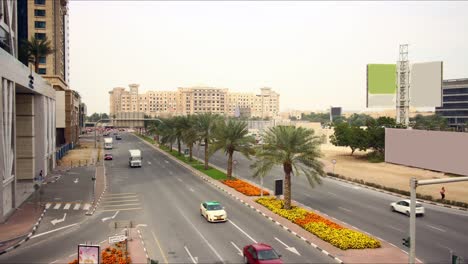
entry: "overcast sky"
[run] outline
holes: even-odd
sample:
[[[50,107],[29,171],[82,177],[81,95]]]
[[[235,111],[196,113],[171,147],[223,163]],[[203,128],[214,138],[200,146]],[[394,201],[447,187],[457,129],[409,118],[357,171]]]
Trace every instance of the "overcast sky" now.
[[[228,88],[233,91],[258,93],[260,87],[267,86],[280,93],[280,111],[289,109],[308,110],[325,109],[331,105],[342,106],[344,110],[364,110],[366,99],[366,63],[395,63],[398,58],[399,44],[409,43],[409,61],[420,62],[437,60],[444,62],[444,78],[468,78],[468,2],[312,2],[266,1],[252,2],[242,1],[234,2],[216,1],[194,2],[144,1],[139,2],[107,1],[70,1],[70,50],[71,88],[78,91],[88,107],[88,114],[95,112],[109,112],[109,91],[115,87],[127,87],[131,83],[140,84],[140,90],[175,90],[180,87],[202,84],[210,86]]]

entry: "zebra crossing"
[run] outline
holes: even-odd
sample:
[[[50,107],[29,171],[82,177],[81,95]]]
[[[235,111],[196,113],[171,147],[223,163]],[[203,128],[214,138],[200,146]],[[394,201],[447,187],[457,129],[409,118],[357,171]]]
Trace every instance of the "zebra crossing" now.
[[[58,202],[52,203],[54,202],[49,202],[44,206],[49,210],[74,210],[76,211],[81,209],[82,210],[88,211],[91,208],[92,204],[90,203],[76,203]]]
[[[140,210],[142,209],[140,200],[137,193],[108,193],[104,195],[104,196],[101,202],[98,210],[103,212],[110,211],[123,211]]]

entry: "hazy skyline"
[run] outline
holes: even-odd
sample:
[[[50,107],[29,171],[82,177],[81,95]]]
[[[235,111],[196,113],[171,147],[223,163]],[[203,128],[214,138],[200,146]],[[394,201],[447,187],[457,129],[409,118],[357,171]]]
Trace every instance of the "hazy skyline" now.
[[[341,106],[346,110],[364,110],[366,98],[366,63],[393,63],[397,62],[399,44],[409,43],[409,58],[411,62],[444,61],[444,79],[459,78],[468,78],[468,37],[465,32],[468,27],[468,2],[246,2],[187,2],[149,1],[133,2],[111,1],[70,1],[70,50],[71,88],[79,92],[88,107],[88,113],[109,111],[109,91],[115,87],[127,87],[131,83],[140,84],[140,91],[155,90],[175,90],[180,87],[202,84],[209,86],[228,88],[232,91],[259,93],[259,87],[268,86],[280,93],[280,112],[287,109],[308,110],[325,109],[331,105]]]

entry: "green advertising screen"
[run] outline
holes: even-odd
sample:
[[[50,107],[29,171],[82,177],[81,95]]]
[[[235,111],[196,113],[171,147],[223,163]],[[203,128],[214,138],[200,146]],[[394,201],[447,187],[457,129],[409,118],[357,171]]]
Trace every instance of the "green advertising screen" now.
[[[367,88],[369,94],[396,94],[396,64],[367,64]]]

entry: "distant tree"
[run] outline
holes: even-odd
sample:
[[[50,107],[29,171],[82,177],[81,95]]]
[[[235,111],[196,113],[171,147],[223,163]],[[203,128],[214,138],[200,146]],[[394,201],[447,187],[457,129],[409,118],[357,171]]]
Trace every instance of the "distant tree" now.
[[[188,146],[189,150],[189,161],[193,161],[193,146],[200,138],[196,128],[196,117],[194,116],[189,115],[188,117],[187,115],[187,127],[182,133],[182,139],[184,143]]]
[[[221,116],[209,113],[203,113],[196,116],[196,129],[198,132],[200,139],[204,141],[205,145],[204,162],[204,169],[207,170],[209,169],[209,151],[208,153],[209,144],[211,143],[216,125],[222,118]]]
[[[330,122],[330,117],[329,113],[315,113],[313,112],[307,115],[306,114],[302,115],[302,119],[307,121],[314,122],[320,122],[321,124],[325,124]]]
[[[339,124],[335,124],[334,129],[334,133],[331,137],[331,143],[336,146],[345,146],[351,148],[351,155],[354,155],[355,150],[359,150],[366,151],[369,145],[367,131],[360,128],[356,126],[351,126],[347,123],[341,123]]]
[[[413,129],[434,130],[445,130],[448,126],[448,120],[444,117],[440,115],[436,114],[428,116],[424,116],[420,114],[419,114],[412,118],[410,119],[412,124]]]
[[[372,117],[366,114],[359,114],[355,113],[351,115],[347,120],[350,126],[356,126],[360,127],[361,126],[365,126],[368,121],[373,119]]]
[[[89,122],[96,122],[100,120],[101,119],[109,119],[109,116],[105,113],[94,113],[90,116],[87,116],[86,120]]]

